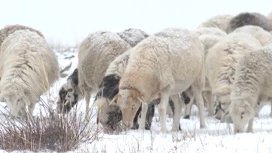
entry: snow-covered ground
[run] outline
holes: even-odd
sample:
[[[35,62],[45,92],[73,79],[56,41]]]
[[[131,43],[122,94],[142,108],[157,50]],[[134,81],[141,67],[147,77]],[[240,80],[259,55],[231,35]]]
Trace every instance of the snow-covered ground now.
[[[182,130],[181,132],[169,132],[166,134],[160,134],[160,124],[157,110],[153,119],[151,130],[140,131],[136,130],[131,130],[114,135],[104,134],[103,132],[99,133],[99,138],[92,143],[88,143],[82,144],[80,148],[70,152],[101,152],[105,153],[128,152],[160,152],[164,153],[175,152],[192,153],[196,152],[207,153],[225,153],[233,152],[242,153],[246,152],[249,153],[254,153],[259,152],[263,153],[272,152],[272,119],[270,116],[270,105],[266,105],[261,111],[258,118],[256,117],[254,121],[254,133],[244,133],[233,135],[233,128],[232,124],[221,123],[213,117],[207,117],[206,122],[208,127],[204,129],[200,129],[197,107],[194,106],[192,112],[191,120],[181,119],[180,122]],[[66,73],[72,73],[77,64],[77,52],[64,52],[62,53],[57,53],[61,67],[64,67],[68,65],[72,62],[72,68]],[[65,82],[66,78],[61,78],[51,89],[52,93],[51,97],[56,97],[59,87]],[[79,104],[80,108],[79,109],[80,112],[85,112],[85,104],[83,100]],[[167,129],[170,131],[172,123],[170,115],[167,119]],[[74,58],[68,59],[64,57],[74,56]],[[37,113],[39,109],[39,105],[38,104],[36,108]],[[95,116],[93,119],[95,123]],[[42,97],[46,100],[45,96]]]

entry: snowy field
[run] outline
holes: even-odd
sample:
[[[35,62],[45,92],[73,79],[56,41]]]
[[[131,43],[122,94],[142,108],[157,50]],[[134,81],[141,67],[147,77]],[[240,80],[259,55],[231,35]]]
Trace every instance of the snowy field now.
[[[225,1],[217,1],[213,0],[201,1],[138,1],[108,1],[75,1],[63,0],[55,1],[51,0],[45,1],[36,1],[32,0],[20,1],[11,0],[7,1],[0,0],[1,7],[0,12],[1,16],[0,25],[1,28],[8,24],[23,24],[40,30],[44,35],[52,47],[57,48],[56,53],[58,57],[61,69],[72,63],[72,67],[66,72],[69,76],[77,65],[77,50],[70,50],[65,47],[75,46],[90,33],[99,30],[109,30],[115,32],[120,31],[126,28],[140,28],[150,34],[167,27],[182,27],[193,29],[202,22],[213,16],[220,14],[234,14],[247,11],[254,11],[259,12],[265,15],[272,11],[272,2],[267,0],[237,1],[233,0]],[[213,117],[206,117],[207,128],[200,130],[197,107],[193,107],[191,118],[190,120],[181,119],[180,121],[182,132],[169,132],[166,134],[160,134],[160,125],[157,110],[153,119],[151,130],[140,131],[136,130],[130,130],[114,135],[110,135],[100,132],[97,140],[92,143],[85,143],[75,150],[69,152],[97,153],[139,153],[176,153],[272,153],[272,119],[270,116],[270,105],[266,105],[259,114],[259,117],[255,117],[253,128],[254,133],[249,133],[233,134],[233,128],[232,124],[221,123]],[[67,77],[59,79],[50,90],[50,95],[43,95],[41,98],[45,101],[49,99],[56,101],[59,88],[65,81]],[[79,105],[79,112],[85,112],[85,102],[80,100]],[[167,122],[167,127],[170,131],[172,123],[172,118],[168,115]],[[34,115],[38,116],[41,105],[37,104],[35,110]],[[95,116],[91,121],[96,122]],[[61,52],[58,50],[67,50]],[[6,105],[1,103],[2,106]],[[0,109],[4,112],[3,108]]]
[[[168,132],[167,134],[160,133],[160,124],[157,110],[153,119],[151,130],[140,131],[136,130],[131,130],[112,135],[106,134],[102,132],[98,133],[99,137],[92,143],[84,143],[76,150],[71,151],[68,153],[76,152],[97,153],[95,152],[108,153],[117,153],[121,152],[126,153],[143,153],[147,152],[162,153],[175,153],[173,152],[181,153],[214,153],[228,153],[232,152],[239,153],[265,153],[272,152],[272,119],[270,116],[270,105],[266,105],[260,112],[259,117],[255,117],[254,124],[254,133],[244,133],[233,135],[233,128],[232,124],[221,123],[213,117],[206,117],[207,128],[203,129],[199,129],[199,120],[197,108],[194,105],[192,112],[191,120],[181,119],[180,121],[182,132]],[[77,52],[74,51],[68,52],[57,53],[60,64],[62,68],[68,65],[72,62],[72,66],[67,74],[71,73],[77,64]],[[50,99],[56,99],[59,87],[65,82],[66,78],[61,78],[51,89],[51,94]],[[78,105],[80,107],[78,112],[85,112],[85,101],[80,101]],[[167,127],[169,131],[172,126],[172,119],[169,115],[167,118]],[[37,104],[34,114],[39,114],[40,106],[41,105]],[[45,95],[41,97],[45,101],[49,98]],[[95,124],[96,117],[92,117],[92,120]],[[74,57],[72,58],[66,58],[68,57]]]

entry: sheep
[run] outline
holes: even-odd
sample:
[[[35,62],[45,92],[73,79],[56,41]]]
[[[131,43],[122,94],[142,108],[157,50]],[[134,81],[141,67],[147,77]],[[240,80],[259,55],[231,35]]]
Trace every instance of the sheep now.
[[[59,75],[59,68],[57,59],[53,51],[49,47],[45,39],[36,33],[29,30],[18,30],[8,36],[3,42],[1,46],[0,59],[0,74],[1,78],[0,85],[0,99],[6,102],[11,114],[13,117],[26,116],[26,111],[25,106],[28,106],[29,112],[32,114],[35,105],[40,95],[47,91],[54,82],[58,79]]]
[[[99,90],[99,86],[101,83],[106,70],[111,61],[113,61],[117,56],[130,49],[130,45],[120,38],[117,34],[105,31],[97,31],[87,36],[79,46],[78,57],[78,86],[80,90],[85,99],[86,103],[86,108],[85,119],[88,120],[88,114],[89,104],[91,93],[95,93]]]
[[[239,27],[241,27],[247,25],[253,25],[258,26],[262,28],[267,31],[272,31],[272,21],[271,21],[265,16],[259,13],[254,13],[256,12],[251,13],[249,12],[245,12],[237,15],[231,19],[227,28],[227,33],[229,33],[233,31]]]
[[[199,25],[197,28],[206,27],[210,27],[217,28],[225,32],[227,32],[227,28],[230,20],[231,20],[232,17],[233,19],[233,15],[225,14],[223,15],[218,15],[208,19],[208,20]]]
[[[230,102],[230,97],[229,99],[231,89],[234,79],[234,74],[238,60],[242,57],[247,53],[261,47],[261,43],[255,38],[249,34],[245,33],[231,33],[222,39],[211,48],[208,53],[206,59],[205,63],[206,75],[212,90],[212,94],[214,98],[220,109],[216,111],[216,118],[221,119],[223,114],[226,110]]]
[[[43,38],[44,38],[43,34],[39,31],[30,27],[22,25],[17,24],[13,25],[8,25],[1,29],[0,32],[0,47],[1,45],[6,38],[11,34],[18,30],[23,30],[27,29],[31,31],[35,32],[40,36]]]
[[[204,49],[202,44],[195,33],[185,29],[172,28],[168,28],[147,38],[131,49],[131,52],[128,64],[123,75],[120,80],[118,94],[113,99],[121,109],[123,117],[122,120],[125,127],[130,128],[133,126],[133,118],[142,103],[141,117],[139,125],[140,130],[144,129],[145,120],[148,104],[155,99],[160,98],[159,110],[161,126],[161,132],[166,132],[166,109],[170,95],[174,103],[175,107],[175,112],[173,122],[172,131],[176,131],[178,128],[181,112],[181,100],[178,94],[186,90],[191,85],[198,105],[200,117],[200,127],[202,128],[206,127],[204,116],[203,100],[202,98],[201,91],[204,85],[205,78],[204,77]]]
[[[258,111],[259,99],[264,97],[266,99],[271,98],[272,92],[272,87],[271,89],[272,81],[271,77],[272,73],[272,48],[266,47],[261,48],[256,51],[251,52],[246,55],[239,61],[235,74],[235,80],[233,84],[233,89],[230,96],[231,102],[229,107],[229,111],[231,118],[233,121],[234,129],[234,133],[238,133],[243,132],[245,125],[248,124],[247,132],[253,132],[253,122],[256,111]]]
[[[118,89],[120,79],[122,76],[127,65],[130,53],[130,49],[129,51],[127,51],[121,55],[115,58],[115,60],[110,63],[103,79],[103,81],[101,85],[100,90],[97,94],[94,102],[98,107],[97,123],[101,123],[105,132],[110,133],[121,130],[120,122],[122,119],[122,114],[120,109],[116,103],[109,103],[118,92],[119,91],[119,87]],[[155,99],[151,104],[149,104],[146,117],[145,129],[149,130],[152,124],[152,119],[154,115],[154,105],[159,103],[159,99]],[[137,129],[138,127],[138,115],[139,117],[141,110],[141,106],[134,117],[133,121],[133,125],[132,129]],[[174,108],[173,103],[170,99],[169,103],[173,113]]]
[[[74,105],[75,104],[85,96],[79,91],[79,86],[75,86],[68,81],[70,79],[68,79],[66,83],[62,85],[62,86],[59,91],[59,97],[57,103],[57,108],[59,113],[68,113]],[[116,41],[122,45],[123,45],[123,48],[121,48],[120,52],[122,52],[126,49],[127,49],[131,48],[127,45],[124,45],[124,41],[131,44],[135,43],[140,41],[141,37],[143,39],[148,35],[143,32],[143,30],[130,28],[131,29],[124,30],[124,34],[123,35],[121,34],[122,32],[111,34],[115,35],[110,38],[104,38],[102,39],[107,39],[109,41],[112,39],[117,39]],[[107,64],[104,64],[102,60],[101,63],[97,63],[97,65],[93,65],[98,68],[94,71],[99,71],[101,76],[95,75],[96,78],[93,79],[97,78],[98,82],[97,81],[95,87],[98,88],[97,84],[100,84],[101,79],[105,75],[101,73],[101,72],[105,72],[108,65],[115,57],[114,58],[111,54],[107,56],[111,59],[105,62]],[[102,57],[107,55],[103,53],[100,57],[103,61]],[[95,46],[102,46],[105,44],[101,43],[103,44],[98,44]],[[120,35],[124,36],[123,37],[123,41],[121,40]],[[102,65],[102,69],[100,70],[98,66]],[[76,99],[78,100],[71,101],[71,99]],[[97,38],[93,38],[98,41],[99,39]],[[142,32],[145,35],[143,36],[142,37]],[[133,37],[130,40],[129,37]],[[86,38],[86,41],[88,41],[88,38]],[[62,97],[60,96],[64,97],[66,98],[60,98]],[[92,37],[96,37],[94,36],[89,36]],[[94,60],[98,60],[100,59],[96,59]],[[115,55],[118,56],[119,54]],[[103,49],[104,48],[100,49],[103,50]],[[91,56],[90,59],[92,58]],[[95,58],[97,57],[92,57]]]
[[[272,43],[272,34],[267,31],[266,31],[262,28],[258,26],[248,25],[244,26],[238,28],[233,31],[233,33],[242,32],[250,34],[258,40],[260,41],[260,43],[264,46]]]
[[[218,41],[225,37],[227,34],[221,30],[217,28],[199,28],[194,31],[198,34],[198,37],[201,41],[204,46],[205,57],[205,59],[207,55],[210,48],[215,45]],[[205,83],[205,88],[202,92],[204,100],[208,105],[208,113],[210,116],[214,114],[213,99],[211,91],[211,87],[208,83],[207,77]],[[183,97],[185,102],[187,101],[189,102],[185,103],[185,114],[184,118],[189,120],[191,112],[190,114],[191,108],[193,103],[195,103],[192,91],[191,92],[191,87],[184,92]]]
[[[69,112],[72,108],[74,106],[78,103],[77,102],[83,99],[83,95],[81,94],[79,89],[78,86],[78,69],[76,68],[71,75],[67,78],[67,82],[64,84],[62,86],[59,91],[59,97],[57,103],[57,112],[60,113],[65,113]]]

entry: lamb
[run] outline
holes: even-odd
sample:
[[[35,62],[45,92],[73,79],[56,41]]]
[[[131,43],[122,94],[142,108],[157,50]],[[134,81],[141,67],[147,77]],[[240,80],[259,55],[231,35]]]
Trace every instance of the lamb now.
[[[60,88],[59,93],[59,97],[57,103],[57,108],[59,113],[68,113],[75,104],[84,97],[80,91],[79,92],[79,88],[80,87],[72,85],[75,83],[70,83],[68,78],[67,83],[66,83]],[[104,38],[109,41],[114,38],[114,39],[117,38],[117,40],[113,40],[117,42],[116,44],[121,43],[123,46],[120,51],[120,55],[125,50],[131,48],[127,45],[128,44],[124,45],[125,42],[130,43],[132,44],[137,42],[140,41],[139,38],[143,38],[149,35],[145,34],[143,37],[142,35],[143,31],[139,29],[135,29],[131,28],[131,29],[124,30],[125,35],[124,33],[122,36],[127,39],[119,40],[122,39],[118,36],[122,34],[120,33],[122,32],[115,34],[115,32],[111,38]],[[106,56],[110,56],[110,60],[105,62],[106,64],[103,63],[103,61],[100,61],[102,63],[96,63],[98,64],[93,66],[96,67],[97,65],[97,69],[94,71],[100,71],[101,76],[99,75],[95,75],[94,82],[96,78],[97,80],[95,87],[98,88],[97,84],[100,84],[104,75],[102,72],[104,73],[105,72],[107,68],[109,63],[115,58],[111,54]],[[98,57],[102,59],[101,60],[103,60],[102,57],[107,55],[105,53],[101,54],[102,55]],[[102,43],[100,44],[96,44],[97,47],[105,45]],[[99,41],[99,38],[95,38],[95,36],[91,36],[89,37],[94,37],[95,40]],[[102,69],[98,68],[99,64],[102,65]],[[96,56],[92,58],[96,58],[95,60],[99,60]],[[132,37],[130,40],[128,36]],[[86,39],[87,43],[88,43],[87,37]],[[62,97],[60,96],[64,97],[66,98],[60,98]],[[73,82],[73,78],[71,81]],[[115,55],[118,56],[119,54]],[[103,49],[104,48],[100,49],[103,50]],[[79,78],[74,78],[77,79]]]
[[[24,30],[28,29],[29,30],[37,33],[40,37],[44,38],[43,34],[39,31],[30,27],[22,25],[16,24],[14,25],[8,25],[1,29],[0,32],[0,47],[1,45],[6,38],[11,34],[18,30]]]
[[[253,122],[256,111],[258,111],[258,105],[260,105],[259,99],[264,97],[265,98],[271,98],[272,92],[272,86],[271,88],[272,81],[271,77],[272,73],[272,48],[267,47],[263,47],[257,51],[249,53],[242,58],[237,65],[237,69],[235,73],[235,80],[233,85],[233,89],[231,92],[231,102],[229,110],[230,115],[233,121],[234,127],[234,133],[238,133],[243,132],[245,125],[248,124],[247,132],[253,132]]]
[[[8,36],[3,42],[1,46],[0,59],[0,74],[1,78],[0,85],[0,100],[6,102],[11,114],[13,117],[26,116],[26,112],[25,106],[28,106],[29,112],[32,113],[35,105],[40,95],[47,91],[54,82],[58,79],[59,75],[59,68],[57,59],[53,51],[49,47],[45,39],[36,33],[29,30],[18,30]]]
[[[127,128],[131,128],[133,125],[133,118],[142,103],[141,117],[139,125],[139,129],[143,130],[144,128],[147,107],[150,102],[155,99],[160,98],[159,110],[161,126],[161,132],[166,132],[166,109],[170,95],[175,105],[175,111],[172,129],[174,131],[178,130],[178,128],[181,112],[181,105],[180,98],[178,94],[186,90],[191,85],[197,102],[200,116],[200,127],[206,127],[204,116],[203,100],[201,92],[205,82],[204,73],[204,49],[202,44],[195,33],[185,29],[172,28],[168,28],[145,39],[133,48],[132,47],[128,64],[122,77],[119,84],[119,93],[112,99],[117,101],[117,105],[120,106],[123,116],[122,121]]]
[[[227,33],[229,33],[240,27],[247,25],[253,25],[258,26],[262,28],[267,31],[272,31],[272,21],[271,21],[265,16],[259,13],[254,13],[256,12],[251,13],[249,12],[244,12],[246,13],[241,13],[231,19],[227,28]]]
[[[258,40],[259,40],[262,45],[264,46],[272,43],[272,34],[267,31],[266,31],[262,28],[258,26],[246,25],[247,26],[243,26],[238,28],[233,31],[233,33],[236,32],[236,33],[238,32],[242,32],[250,34]]]
[[[223,14],[225,15],[218,15],[208,19],[208,20],[204,22],[197,27],[198,28],[204,27],[217,28],[225,32],[227,32],[227,29],[229,22],[233,17],[234,16],[227,14]]]
[[[206,58],[205,65],[206,71],[206,75],[212,90],[212,93],[216,102],[217,102],[221,109],[216,112],[216,118],[221,119],[223,114],[226,110],[229,105],[230,101],[230,93],[231,89],[234,79],[234,74],[238,60],[246,54],[259,48],[263,45],[255,38],[249,34],[245,33],[231,33],[225,37],[212,47],[209,51]]]

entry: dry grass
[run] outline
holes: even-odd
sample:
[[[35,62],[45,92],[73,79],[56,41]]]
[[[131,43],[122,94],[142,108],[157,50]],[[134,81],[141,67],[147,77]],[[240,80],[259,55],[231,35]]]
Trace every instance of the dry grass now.
[[[89,121],[83,121],[83,114],[72,113],[66,116],[61,116],[54,112],[50,112],[46,117],[32,117],[28,115],[28,118],[22,119],[11,119],[6,115],[6,121],[0,123],[0,148],[7,151],[21,150],[38,151],[52,151],[63,152],[73,150],[78,148],[80,144],[87,142],[91,143],[96,139],[98,131],[97,132],[96,124]]]

